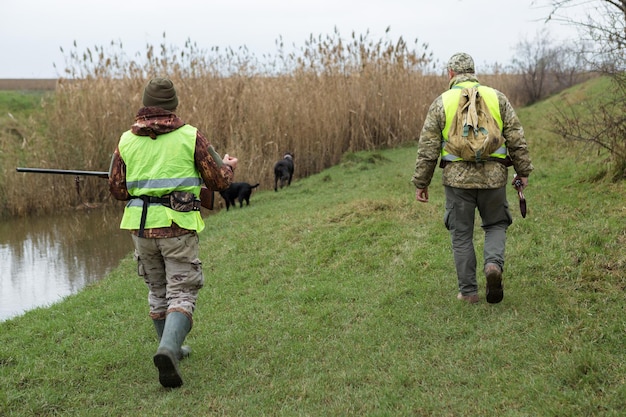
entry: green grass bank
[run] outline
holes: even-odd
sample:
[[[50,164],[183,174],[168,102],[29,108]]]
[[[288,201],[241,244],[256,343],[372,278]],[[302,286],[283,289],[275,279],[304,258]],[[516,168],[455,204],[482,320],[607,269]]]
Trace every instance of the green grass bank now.
[[[626,413],[625,302],[626,269],[625,184],[589,180],[600,169],[597,154],[560,142],[544,129],[551,102],[519,111],[528,136],[536,170],[525,193],[530,211],[525,220],[520,216],[513,187],[508,192],[515,223],[509,228],[504,301],[494,306],[482,301],[472,306],[456,301],[456,282],[448,234],[442,223],[444,199],[439,170],[432,184],[429,204],[416,203],[410,182],[416,147],[348,154],[339,165],[293,183],[287,190],[254,192],[250,206],[212,214],[200,239],[206,284],[200,295],[194,326],[187,340],[193,355],[180,364],[185,383],[179,390],[164,390],[159,384],[152,357],[158,343],[147,313],[146,290],[130,254],[103,280],[49,308],[40,308],[0,324],[0,415],[7,416],[622,416]],[[476,241],[480,260],[482,232],[477,226]]]

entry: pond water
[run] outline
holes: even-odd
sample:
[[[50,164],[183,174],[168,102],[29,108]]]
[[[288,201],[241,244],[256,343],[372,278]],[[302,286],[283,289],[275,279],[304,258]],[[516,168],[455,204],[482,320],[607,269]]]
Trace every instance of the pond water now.
[[[132,252],[132,241],[128,232],[118,228],[123,208],[118,207],[103,208],[65,212],[61,215],[43,216],[6,220],[0,223],[0,322],[19,315],[31,309],[49,305],[77,292],[89,284],[101,279],[119,264],[120,260]]]

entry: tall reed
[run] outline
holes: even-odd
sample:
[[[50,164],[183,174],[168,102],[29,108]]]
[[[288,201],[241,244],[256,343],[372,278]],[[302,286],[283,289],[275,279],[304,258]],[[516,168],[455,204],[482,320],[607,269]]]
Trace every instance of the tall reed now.
[[[182,48],[168,46],[164,36],[160,46],[147,45],[145,55],[129,58],[124,53],[122,44],[113,42],[107,47],[94,47],[79,53],[76,47],[67,55],[65,77],[58,80],[53,100],[44,101],[42,116],[30,122],[21,151],[13,154],[18,165],[81,170],[108,170],[110,158],[121,133],[129,128],[141,103],[143,86],[152,76],[167,76],[173,80],[179,96],[178,116],[203,131],[220,154],[228,153],[240,159],[236,180],[261,183],[261,188],[271,188],[273,180],[272,166],[287,150],[295,154],[295,178],[309,176],[337,163],[345,152],[392,147],[417,139],[428,107],[434,98],[447,87],[447,78],[437,74],[437,66],[426,44],[409,46],[403,39],[373,41],[368,36],[352,34],[347,41],[336,31],[332,35],[309,38],[299,50],[287,53],[280,41],[276,55],[259,59],[245,49],[221,51],[215,48],[205,52],[188,40]],[[4,189],[5,214],[22,215],[78,206],[84,203],[111,203],[106,181],[94,178],[84,179],[77,194],[70,177],[23,174],[8,175],[5,169],[3,183],[10,178]]]

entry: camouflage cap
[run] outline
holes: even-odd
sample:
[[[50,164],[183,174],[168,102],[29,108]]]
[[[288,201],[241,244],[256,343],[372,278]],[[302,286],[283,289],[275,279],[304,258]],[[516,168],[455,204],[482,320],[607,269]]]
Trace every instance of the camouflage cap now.
[[[473,58],[469,54],[460,52],[452,55],[447,64],[447,68],[455,72],[456,74],[471,73],[473,74],[475,71]]]

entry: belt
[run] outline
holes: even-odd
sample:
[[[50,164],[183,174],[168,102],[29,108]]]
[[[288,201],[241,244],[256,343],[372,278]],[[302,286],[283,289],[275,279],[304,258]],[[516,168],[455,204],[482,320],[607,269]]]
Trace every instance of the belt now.
[[[147,211],[149,204],[161,204],[165,206],[174,210],[171,206],[171,201],[170,194],[167,194],[161,197],[158,197],[143,195],[135,197],[141,199],[143,203],[139,229],[138,236],[143,238],[144,236],[145,224],[147,216]],[[191,210],[183,210],[186,211],[199,211],[201,206],[201,200],[195,200],[192,202],[192,206]],[[179,211],[184,211],[182,210],[176,210]]]
[[[476,163],[493,162],[497,162],[502,164],[506,167],[513,166],[513,162],[508,154],[505,158],[501,158],[491,157],[487,159],[484,161],[477,162],[473,161],[466,161],[462,160],[458,161],[445,161],[447,160],[440,159],[439,167],[443,169],[447,165],[450,163],[459,162],[467,162]]]

